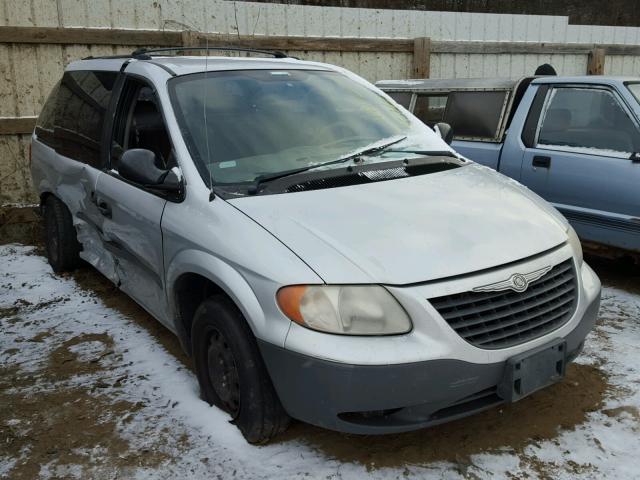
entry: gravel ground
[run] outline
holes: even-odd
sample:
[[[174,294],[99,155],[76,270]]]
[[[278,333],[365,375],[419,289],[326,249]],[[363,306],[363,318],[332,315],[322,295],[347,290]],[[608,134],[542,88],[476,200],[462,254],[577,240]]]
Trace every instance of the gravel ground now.
[[[640,422],[640,285],[637,268],[596,261],[595,266],[604,281],[603,304],[596,331],[589,336],[584,353],[569,369],[565,381],[514,404],[497,408],[467,419],[413,433],[380,437],[343,435],[296,422],[281,438],[259,447],[248,445],[224,413],[201,402],[189,360],[182,354],[176,338],[93,270],[87,268],[65,277],[54,276],[37,248],[8,244],[0,247],[0,478],[24,479],[45,478],[154,478],[426,478],[639,478]]]

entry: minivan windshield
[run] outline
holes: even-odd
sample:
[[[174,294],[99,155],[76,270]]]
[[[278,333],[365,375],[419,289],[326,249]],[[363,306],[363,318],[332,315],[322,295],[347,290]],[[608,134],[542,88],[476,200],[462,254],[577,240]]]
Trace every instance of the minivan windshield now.
[[[279,70],[262,70],[219,71],[187,75],[171,80],[169,86],[172,104],[190,153],[207,183],[211,177],[215,186],[251,182],[261,177],[331,162],[380,142],[416,135],[416,127],[424,137],[427,127],[422,128],[392,102],[374,90],[338,72],[314,70]]]

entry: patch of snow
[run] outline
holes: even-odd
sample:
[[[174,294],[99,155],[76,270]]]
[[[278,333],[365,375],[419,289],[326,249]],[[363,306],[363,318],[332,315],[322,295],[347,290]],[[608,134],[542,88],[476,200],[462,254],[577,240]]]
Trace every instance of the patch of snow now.
[[[68,350],[76,355],[77,360],[81,362],[89,362],[94,361],[100,358],[101,354],[105,353],[106,346],[103,342],[99,341],[91,341],[87,342],[82,342],[75,345],[70,346]]]
[[[8,478],[8,473],[12,470],[18,459],[16,458],[4,458],[0,457],[0,478]]]
[[[385,80],[377,82],[376,81],[376,85],[393,86],[414,86],[421,85],[425,82],[422,80]]]

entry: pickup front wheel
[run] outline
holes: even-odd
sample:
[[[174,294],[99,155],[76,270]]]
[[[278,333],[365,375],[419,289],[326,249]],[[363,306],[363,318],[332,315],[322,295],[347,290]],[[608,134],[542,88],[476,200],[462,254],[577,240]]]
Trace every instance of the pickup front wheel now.
[[[233,420],[249,443],[261,443],[286,430],[290,420],[282,406],[265,367],[255,339],[242,314],[230,300],[220,295],[215,295],[203,302],[196,311],[191,334],[195,368],[203,399],[229,413]]]

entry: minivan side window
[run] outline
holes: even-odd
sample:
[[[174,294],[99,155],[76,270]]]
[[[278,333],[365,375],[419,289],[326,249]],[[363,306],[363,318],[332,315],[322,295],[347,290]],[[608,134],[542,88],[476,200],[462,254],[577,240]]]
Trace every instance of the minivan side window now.
[[[416,117],[428,126],[433,128],[435,124],[443,120],[448,97],[447,95],[432,95],[418,94],[413,112]]]
[[[113,89],[117,76],[117,72],[95,71],[71,71],[64,74],[57,91],[55,112],[53,126],[53,135],[56,148],[59,154],[81,162],[97,168],[101,168],[100,153],[100,147],[105,116],[112,94]]]
[[[616,154],[627,157],[632,153],[640,151],[640,133],[636,124],[630,117],[612,92],[606,89],[567,87],[559,87],[551,89],[539,130],[537,145],[540,148],[550,147],[554,149],[576,151],[587,154],[604,155]]]
[[[158,100],[152,88],[144,83],[132,78],[128,78],[122,91],[118,104],[111,143],[111,168],[117,171],[120,158],[125,151],[131,149],[145,149],[154,152],[156,159],[156,167],[163,169],[169,169],[176,165],[171,143]]]
[[[54,137],[54,127],[58,93],[59,91],[60,81],[58,81],[53,88],[42,109],[36,123],[35,132],[39,141],[52,148],[56,148]]]

